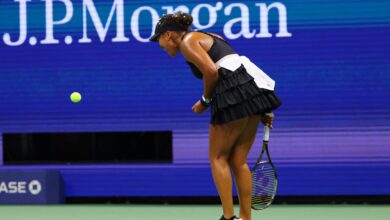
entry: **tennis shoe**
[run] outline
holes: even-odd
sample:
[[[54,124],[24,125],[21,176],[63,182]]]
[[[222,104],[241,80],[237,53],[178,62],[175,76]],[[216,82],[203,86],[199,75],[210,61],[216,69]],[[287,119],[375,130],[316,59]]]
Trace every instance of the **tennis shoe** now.
[[[227,219],[222,215],[220,219],[221,220],[242,220],[242,219],[235,216],[231,217],[232,218]]]

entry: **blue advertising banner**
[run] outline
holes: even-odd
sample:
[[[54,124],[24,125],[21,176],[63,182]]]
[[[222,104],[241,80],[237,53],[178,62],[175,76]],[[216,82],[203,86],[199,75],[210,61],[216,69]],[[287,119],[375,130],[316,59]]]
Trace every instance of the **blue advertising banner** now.
[[[64,202],[64,191],[62,178],[59,171],[49,170],[0,170],[0,204],[58,204]]]

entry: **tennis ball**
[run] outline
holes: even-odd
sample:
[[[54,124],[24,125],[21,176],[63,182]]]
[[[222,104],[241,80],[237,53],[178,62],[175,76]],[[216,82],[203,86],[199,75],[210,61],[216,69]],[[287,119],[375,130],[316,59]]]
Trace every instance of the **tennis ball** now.
[[[73,92],[70,96],[70,98],[73,103],[77,103],[81,101],[82,98],[80,93],[78,92]]]

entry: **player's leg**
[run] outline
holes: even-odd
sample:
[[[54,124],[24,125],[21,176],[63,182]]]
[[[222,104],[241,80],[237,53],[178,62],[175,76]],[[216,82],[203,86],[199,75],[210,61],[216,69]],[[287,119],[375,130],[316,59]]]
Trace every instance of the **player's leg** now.
[[[239,137],[233,148],[229,159],[229,163],[233,171],[238,193],[239,200],[240,206],[240,211],[239,216],[244,220],[251,220],[251,202],[252,180],[250,170],[247,163],[247,156],[255,139],[257,131],[258,125],[262,118],[260,115],[256,115],[250,117],[246,126],[244,130]]]
[[[244,118],[237,120],[219,125],[210,125],[209,150],[209,158],[211,166],[213,179],[219,194],[221,201],[225,218],[231,218],[234,214],[232,192],[232,183],[231,170],[228,161],[229,156],[231,153],[232,148],[248,122],[248,118]]]

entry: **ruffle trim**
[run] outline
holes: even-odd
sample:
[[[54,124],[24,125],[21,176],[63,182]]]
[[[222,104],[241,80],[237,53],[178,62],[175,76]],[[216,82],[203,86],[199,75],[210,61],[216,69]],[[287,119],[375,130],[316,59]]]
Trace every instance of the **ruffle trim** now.
[[[253,77],[247,73],[243,65],[237,69],[238,70],[232,71],[228,70],[224,68],[220,68],[219,71],[219,75],[220,79],[217,86],[216,90],[216,94],[220,94],[225,92],[226,91],[241,85],[245,84],[250,81],[253,80]]]
[[[269,112],[279,107],[282,103],[280,99],[275,95],[273,91],[265,90],[261,95],[255,96],[250,99],[245,101],[238,104],[229,106],[223,109],[216,109],[212,105],[211,112],[212,110],[211,117],[211,124],[219,124],[235,120],[241,118],[257,114]]]
[[[252,99],[253,97],[261,95],[263,93],[263,89],[258,88],[254,81],[252,80],[248,82],[237,86],[227,90],[225,90],[225,92],[220,93],[216,93],[213,98],[215,100],[212,104],[213,108],[218,110],[226,108],[233,105],[239,104],[244,101],[247,100]]]
[[[256,84],[252,76],[247,73],[245,68],[242,66],[236,70],[232,71],[221,68],[220,71],[220,78],[217,85],[213,103],[211,105],[211,124],[219,124],[256,114],[269,112],[279,107],[282,103],[280,99],[275,95],[274,91],[260,88]]]

